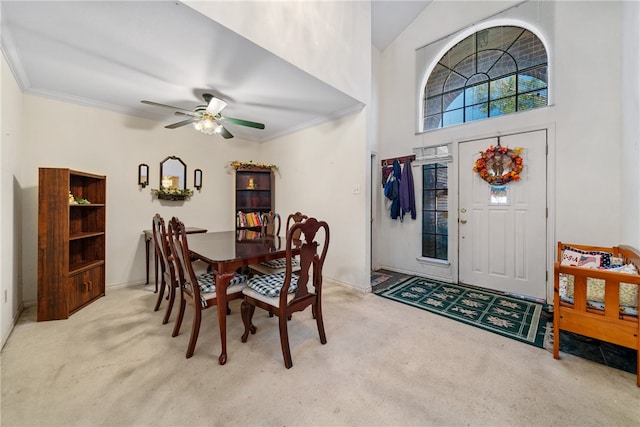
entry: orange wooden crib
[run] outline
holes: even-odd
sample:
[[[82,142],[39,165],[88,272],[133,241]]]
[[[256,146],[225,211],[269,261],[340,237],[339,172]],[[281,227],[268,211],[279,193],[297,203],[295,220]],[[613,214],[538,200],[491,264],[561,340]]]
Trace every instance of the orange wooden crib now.
[[[626,267],[637,270],[640,263],[640,254],[634,248],[627,246],[605,247],[571,244],[558,242],[558,259],[554,266],[554,358],[559,360],[559,351],[560,329],[630,348],[638,351],[640,347],[640,326],[638,312],[638,289],[640,289],[640,275],[602,269],[587,268],[577,265],[564,265],[575,262],[566,260],[571,254],[584,253],[587,257],[598,253],[611,254],[614,258],[619,258]],[[637,384],[640,388],[640,356],[638,366]]]

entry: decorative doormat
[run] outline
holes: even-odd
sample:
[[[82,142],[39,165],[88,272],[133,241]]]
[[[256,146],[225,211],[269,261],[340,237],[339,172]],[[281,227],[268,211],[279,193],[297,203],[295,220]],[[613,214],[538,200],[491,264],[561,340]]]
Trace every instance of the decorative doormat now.
[[[566,353],[570,354],[608,366],[634,374],[637,374],[637,360],[638,354],[636,350],[566,331],[560,331],[560,351]],[[545,348],[553,353],[553,323],[549,321],[547,337],[545,340]]]
[[[378,293],[390,287],[408,280],[416,276],[409,275],[388,270],[380,269],[371,272],[371,285],[373,293]]]
[[[514,298],[483,290],[445,283],[419,277],[415,277],[408,281],[398,284],[378,293],[380,296],[441,315],[473,326],[542,348],[544,344],[546,320],[541,317],[543,309],[542,304]]]

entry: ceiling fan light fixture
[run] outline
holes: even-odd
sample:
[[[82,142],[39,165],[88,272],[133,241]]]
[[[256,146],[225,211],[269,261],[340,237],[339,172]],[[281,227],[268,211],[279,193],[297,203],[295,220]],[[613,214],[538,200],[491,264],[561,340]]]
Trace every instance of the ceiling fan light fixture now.
[[[210,135],[220,132],[216,132],[219,126],[216,122],[215,117],[207,113],[206,113],[201,116],[201,118],[193,123],[194,128],[199,131],[205,134]]]

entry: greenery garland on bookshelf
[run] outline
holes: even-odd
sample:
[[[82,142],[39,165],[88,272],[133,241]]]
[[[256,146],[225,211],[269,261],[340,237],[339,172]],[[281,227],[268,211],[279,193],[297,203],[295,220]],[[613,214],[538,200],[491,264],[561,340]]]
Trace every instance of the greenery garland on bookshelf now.
[[[274,170],[278,169],[277,165],[258,162],[254,162],[251,160],[247,162],[242,162],[235,160],[237,161],[233,161],[229,164],[232,168],[236,169],[249,169],[253,168],[262,169],[270,169]]]

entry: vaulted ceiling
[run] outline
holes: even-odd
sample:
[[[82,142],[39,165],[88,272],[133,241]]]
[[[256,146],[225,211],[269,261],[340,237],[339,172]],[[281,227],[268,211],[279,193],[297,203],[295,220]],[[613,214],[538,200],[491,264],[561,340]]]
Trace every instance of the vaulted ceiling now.
[[[179,2],[155,1],[78,1],[70,2],[2,1],[0,5],[2,22],[1,44],[6,58],[23,92],[156,120],[160,127],[185,120],[185,116],[177,117],[171,109],[142,104],[140,100],[148,100],[191,111],[203,103],[202,94],[208,93],[228,101],[222,115],[266,124],[263,131],[227,122],[225,126],[236,137],[256,141],[264,141],[362,108],[359,101],[294,66],[223,26]],[[375,1],[373,5],[373,41],[381,50],[419,14],[429,1]],[[179,132],[190,126],[170,131]]]

